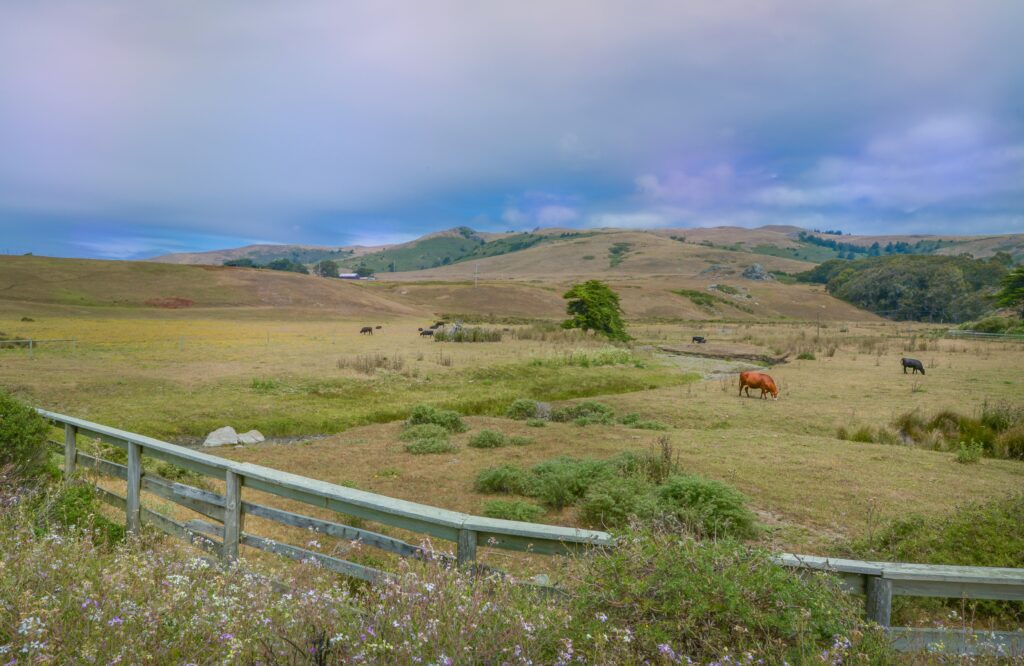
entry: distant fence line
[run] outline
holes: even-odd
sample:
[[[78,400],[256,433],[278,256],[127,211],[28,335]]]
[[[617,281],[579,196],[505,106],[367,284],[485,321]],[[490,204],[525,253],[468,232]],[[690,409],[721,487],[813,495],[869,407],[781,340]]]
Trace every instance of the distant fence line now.
[[[333,571],[371,582],[391,577],[389,572],[245,532],[246,515],[361,543],[395,555],[475,567],[479,546],[549,555],[563,555],[594,547],[614,547],[614,538],[606,532],[480,517],[345,487],[249,463],[240,463],[122,430],[40,409],[39,413],[51,423],[64,429],[64,441],[50,443],[64,454],[63,473],[70,477],[79,466],[126,482],[125,497],[97,486],[102,500],[125,511],[127,531],[138,534],[143,522],[231,561],[238,557],[240,544],[297,560],[312,560]],[[867,617],[887,629],[895,647],[904,651],[935,650],[956,654],[1024,655],[1024,633],[890,627],[892,597],[903,596],[1024,601],[1024,569],[875,562],[786,554],[774,557],[780,565],[804,571],[822,571],[838,576],[844,590],[865,596]],[[433,552],[389,535],[262,505],[243,499],[243,487],[351,516],[456,543],[456,557]],[[145,455],[225,482],[224,495],[177,483],[143,471],[141,458]],[[221,524],[196,519],[183,523],[142,506],[140,498],[144,490]],[[93,437],[127,452],[127,466],[84,453],[77,449],[78,435]]]
[[[1024,342],[1024,334],[990,333],[970,330],[950,329],[946,335],[950,338],[962,338],[984,340],[1020,341]]]

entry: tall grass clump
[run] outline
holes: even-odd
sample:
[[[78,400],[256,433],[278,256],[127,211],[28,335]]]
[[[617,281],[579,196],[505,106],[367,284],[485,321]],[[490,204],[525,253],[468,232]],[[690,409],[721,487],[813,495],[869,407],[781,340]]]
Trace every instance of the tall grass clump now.
[[[399,354],[386,355],[379,353],[361,354],[352,357],[342,358],[337,361],[337,369],[351,369],[362,374],[373,375],[379,369],[395,372],[399,372],[405,367],[405,358]]]
[[[628,349],[613,347],[607,347],[598,349],[576,349],[563,354],[545,358],[532,359],[531,364],[535,366],[554,367],[582,367],[586,368],[616,365],[632,365],[636,367],[644,367],[643,360]]]
[[[1024,407],[1008,403],[989,404],[985,403],[975,417],[952,410],[942,410],[927,418],[915,411],[903,414],[894,421],[894,425],[905,440],[924,447],[958,451],[961,442],[974,442],[979,443],[985,456],[1015,459],[1024,459]]]
[[[452,331],[443,329],[438,329],[433,336],[434,341],[439,342],[455,342],[459,343],[466,342],[470,343],[475,342],[500,342],[502,339],[502,331],[499,329],[492,329],[476,327],[470,327]]]
[[[460,414],[451,410],[441,410],[429,405],[416,405],[412,410],[406,422],[408,426],[424,424],[433,424],[442,427],[449,432],[456,433],[465,432],[468,428]]]

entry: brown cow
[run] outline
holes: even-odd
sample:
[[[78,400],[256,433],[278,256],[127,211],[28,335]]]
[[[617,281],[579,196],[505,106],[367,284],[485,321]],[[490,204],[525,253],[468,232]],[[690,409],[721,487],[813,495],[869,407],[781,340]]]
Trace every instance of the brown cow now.
[[[761,389],[761,394],[760,396],[763,400],[769,392],[772,396],[773,400],[777,400],[779,391],[773,379],[769,375],[759,372],[750,371],[740,373],[739,386],[739,395],[742,396],[745,389],[749,398],[749,388]]]

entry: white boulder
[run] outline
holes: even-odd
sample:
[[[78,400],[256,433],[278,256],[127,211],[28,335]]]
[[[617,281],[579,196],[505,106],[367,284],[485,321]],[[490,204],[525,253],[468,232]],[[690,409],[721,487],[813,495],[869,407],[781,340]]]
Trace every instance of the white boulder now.
[[[257,430],[252,430],[238,435],[238,442],[241,444],[256,444],[265,441],[265,437]]]
[[[203,444],[206,447],[215,447],[230,444],[239,444],[239,436],[235,429],[230,426],[225,426],[214,431],[209,434]]]

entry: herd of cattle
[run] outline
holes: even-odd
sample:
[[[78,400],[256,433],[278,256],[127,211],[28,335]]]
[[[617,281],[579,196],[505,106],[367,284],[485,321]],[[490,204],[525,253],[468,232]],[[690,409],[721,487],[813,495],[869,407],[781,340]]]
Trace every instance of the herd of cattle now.
[[[419,335],[425,337],[432,336],[437,329],[446,325],[446,322],[442,321],[438,321],[427,328],[418,328]],[[360,329],[359,334],[373,335],[375,329],[380,330],[383,326],[377,325],[376,327],[370,326],[365,326]]]
[[[744,393],[749,397],[751,388],[760,389],[760,399],[766,399],[769,394],[774,401],[778,399],[779,389],[771,376],[765,373],[754,371],[746,371],[739,374],[739,396],[743,397]],[[923,363],[917,359],[902,357],[900,361],[905,375],[908,368],[912,370],[912,374],[926,374]],[[706,344],[706,338],[702,336],[693,336],[691,342],[697,344]]]
[[[743,397],[744,391],[749,398],[751,388],[761,390],[760,398],[765,399],[771,394],[773,401],[778,399],[779,389],[771,376],[765,373],[754,371],[746,371],[739,374],[739,396]],[[908,368],[912,370],[912,374],[925,374],[925,369],[921,360],[903,357],[901,363],[905,375]],[[432,337],[436,330],[446,325],[445,321],[438,321],[426,328],[418,328],[419,335],[425,337]],[[379,330],[383,327],[363,326],[358,333],[372,335],[375,328]],[[703,336],[693,336],[691,342],[697,344],[705,344],[708,340]],[[457,322],[456,327],[461,326]]]

